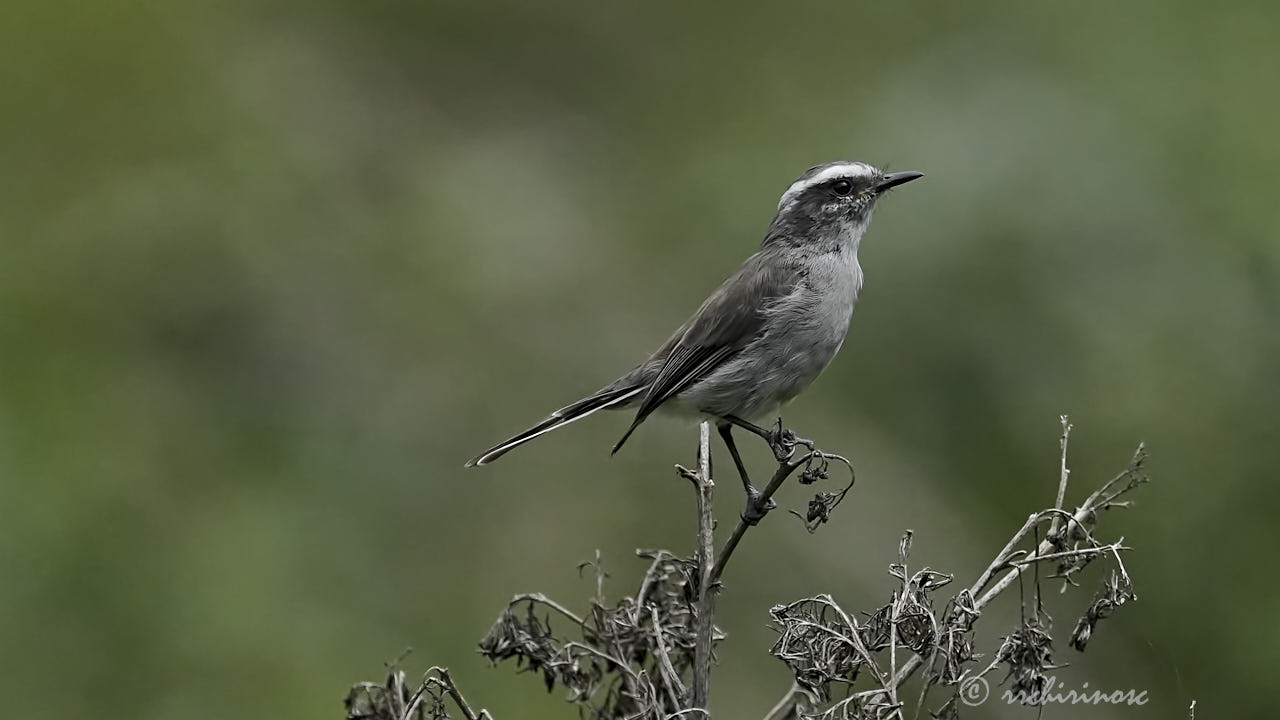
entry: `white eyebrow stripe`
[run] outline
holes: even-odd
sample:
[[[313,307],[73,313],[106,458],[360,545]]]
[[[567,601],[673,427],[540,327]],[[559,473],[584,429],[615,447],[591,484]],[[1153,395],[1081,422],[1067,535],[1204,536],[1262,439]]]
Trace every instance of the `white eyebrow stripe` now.
[[[879,174],[875,167],[860,162],[851,162],[832,165],[810,177],[800,179],[794,182],[782,196],[779,202],[778,209],[780,210],[792,201],[807,189],[840,177],[861,178],[870,178]]]

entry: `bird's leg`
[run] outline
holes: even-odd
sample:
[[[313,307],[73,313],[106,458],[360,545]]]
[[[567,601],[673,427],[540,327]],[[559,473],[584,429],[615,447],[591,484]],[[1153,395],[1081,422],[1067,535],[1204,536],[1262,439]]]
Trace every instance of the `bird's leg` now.
[[[749,499],[758,496],[758,492],[751,483],[747,471],[731,434],[731,425],[727,423],[717,423],[717,428],[731,455],[741,479],[746,493]]]
[[[774,439],[774,433],[739,417],[731,415],[724,416],[724,421],[752,433],[763,439],[772,446]]]
[[[815,444],[810,440],[796,436],[793,431],[783,428],[780,416],[772,430],[767,430],[750,422],[734,416],[725,416],[725,420],[764,439],[769,445],[776,459],[780,463],[788,461],[794,454],[795,446],[803,446],[812,451]]]
[[[750,525],[755,525],[771,510],[776,507],[776,503],[770,498],[761,503],[761,493],[751,484],[747,471],[731,434],[732,424],[728,421],[718,421],[717,428],[729,451],[742,481],[747,498],[746,507],[742,515],[743,520]]]

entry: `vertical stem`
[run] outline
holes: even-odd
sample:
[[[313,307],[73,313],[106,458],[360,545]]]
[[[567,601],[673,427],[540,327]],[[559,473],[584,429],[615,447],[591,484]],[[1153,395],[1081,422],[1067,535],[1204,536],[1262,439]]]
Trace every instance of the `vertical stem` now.
[[[1069,480],[1070,470],[1067,465],[1067,455],[1069,438],[1072,428],[1067,415],[1060,415],[1060,421],[1062,428],[1062,434],[1060,438],[1060,476],[1055,505],[1055,510],[1063,510],[1066,488]],[[1060,516],[1056,513],[1052,520],[1049,535],[1052,539],[1057,533],[1060,523]],[[1069,535],[1071,528],[1067,528]]]
[[[711,476],[710,443],[710,423],[703,421],[699,426],[699,439],[697,465],[698,469],[695,484],[698,517],[695,553],[697,579],[696,618],[696,636],[692,704],[692,709],[701,710],[703,718],[710,718],[708,712],[715,596],[711,589],[714,558],[714,522],[712,510],[712,491],[715,486]]]

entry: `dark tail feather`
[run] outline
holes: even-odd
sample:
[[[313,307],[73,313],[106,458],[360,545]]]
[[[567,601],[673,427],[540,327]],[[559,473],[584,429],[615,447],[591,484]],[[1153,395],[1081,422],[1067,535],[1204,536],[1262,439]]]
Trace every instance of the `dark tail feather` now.
[[[585,417],[597,411],[625,401],[642,391],[644,386],[615,389],[606,389],[554,412],[541,422],[497,445],[467,462],[465,467],[474,467],[488,464],[515,448],[546,433]]]
[[[611,450],[611,456],[616,454],[631,435],[645,419],[645,416],[637,415],[629,427],[620,439]]]

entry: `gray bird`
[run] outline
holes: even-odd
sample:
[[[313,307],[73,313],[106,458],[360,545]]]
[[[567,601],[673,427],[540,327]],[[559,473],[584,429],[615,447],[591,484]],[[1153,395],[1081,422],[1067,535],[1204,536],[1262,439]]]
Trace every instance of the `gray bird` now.
[[[648,359],[599,391],[556,411],[537,424],[469,460],[468,467],[488,464],[518,446],[602,409],[636,408],[634,420],[613,449],[615,454],[633,432],[656,409],[712,419],[731,454],[747,491],[749,506],[756,496],[730,432],[735,425],[762,436],[776,448],[777,436],[749,421],[770,415],[804,389],[825,369],[843,343],[864,277],[856,253],[877,202],[889,189],[924,176],[918,172],[888,173],[862,162],[838,161],[815,166],[804,173],[783,194],[760,249],[702,303],[701,307]]]

